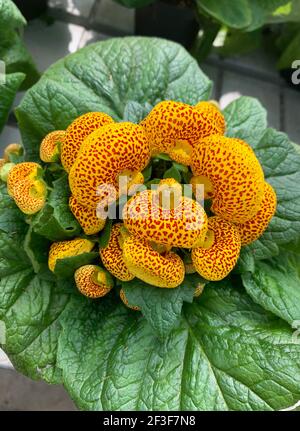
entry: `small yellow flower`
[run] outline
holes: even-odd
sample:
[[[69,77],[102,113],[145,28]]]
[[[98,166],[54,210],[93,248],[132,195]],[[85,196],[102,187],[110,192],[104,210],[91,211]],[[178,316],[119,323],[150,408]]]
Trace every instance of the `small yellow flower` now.
[[[10,155],[16,155],[18,156],[22,154],[23,148],[20,144],[16,143],[12,143],[7,146],[4,151],[4,158],[6,162],[9,162],[10,160]]]
[[[242,224],[237,224],[241,238],[242,244],[243,246],[251,243],[259,238],[267,228],[270,221],[275,213],[276,207],[276,194],[274,190],[271,185],[265,182],[264,186],[264,190],[263,199],[259,210],[252,219],[249,220]]]
[[[63,241],[52,243],[49,253],[48,262],[49,269],[54,272],[57,260],[80,255],[84,253],[90,252],[94,247],[94,243],[86,239],[80,238],[75,238],[75,239]]]
[[[99,189],[103,186],[111,185],[116,192],[116,199],[120,193],[126,192],[128,188],[136,183],[141,183],[141,177],[140,173],[148,163],[150,156],[150,150],[149,143],[141,126],[135,124],[123,122],[125,123],[111,123],[90,134],[86,139],[69,174],[69,181],[71,190],[77,201],[86,206],[93,206],[103,199],[101,193],[99,196]],[[120,176],[124,182],[128,181],[128,185],[125,189],[119,190],[119,184]]]
[[[175,197],[170,200],[170,206],[166,208],[163,204],[160,193],[165,187],[165,183],[161,183],[157,191],[146,190],[132,197],[126,204],[123,209],[123,214],[124,224],[131,234],[135,235],[156,243],[173,247],[177,247],[190,248],[196,246],[205,236],[207,229],[207,216],[202,206],[194,200],[188,197],[181,196],[181,192],[179,199],[176,195],[179,191],[177,187],[172,187],[175,193]],[[171,207],[174,202],[178,203]]]
[[[192,261],[198,273],[207,280],[214,281],[221,280],[227,276],[235,266],[240,253],[241,245],[241,241],[238,229],[235,225],[217,216],[209,218],[208,223],[209,234],[207,240],[202,247],[197,247],[192,250]]]
[[[122,248],[123,244],[123,239],[121,231],[123,224],[119,223],[112,226],[109,242],[105,248],[100,249],[100,256],[103,264],[107,270],[117,278],[122,281],[128,281],[133,280],[134,276],[129,270],[123,258],[123,252]]]
[[[88,112],[75,119],[69,126],[66,131],[62,147],[61,148],[61,161],[64,168],[67,172],[69,172],[75,161],[81,146],[87,136],[91,134],[94,131],[100,128],[105,125],[113,122],[113,119],[108,115],[104,113],[100,112]]]
[[[123,247],[123,258],[128,270],[138,278],[151,285],[163,288],[174,288],[180,285],[183,281],[185,273],[184,264],[181,258],[176,254],[172,252],[166,252],[162,254],[155,250],[148,241],[130,235],[124,242]]]
[[[57,162],[60,157],[60,149],[63,144],[65,135],[65,131],[59,130],[48,133],[42,141],[40,147],[40,159],[46,163]]]
[[[197,106],[193,107],[184,103],[172,101],[164,101],[157,104],[143,121],[141,124],[144,128],[151,144],[151,149],[153,154],[162,153],[166,153],[174,160],[185,165],[190,165],[193,149],[204,137],[218,133],[223,134],[225,129],[225,121],[221,112],[212,104],[208,102],[200,102]]]
[[[264,186],[264,176],[263,171],[259,162],[250,146],[245,142],[239,139],[225,137],[218,135],[214,135],[202,140],[193,153],[191,166],[194,177],[198,177],[196,182],[204,184],[204,188],[207,192],[212,200],[212,205],[211,209],[213,213],[231,222],[242,223],[252,218],[258,211],[262,202]]]
[[[98,266],[94,265],[85,265],[76,270],[75,275],[75,279],[76,285],[79,291],[85,296],[91,298],[99,298],[104,296],[109,293],[113,286],[113,280],[110,274],[102,268]]]
[[[9,171],[7,178],[7,186],[8,192],[22,212],[29,215],[34,214],[42,209],[45,204],[47,195],[47,189],[46,184],[41,177],[42,173],[42,167],[36,163],[30,162],[25,162],[14,165]]]
[[[69,200],[69,206],[74,216],[77,220],[81,226],[83,230],[86,235],[91,235],[95,234],[99,232],[104,228],[106,221],[105,219],[99,218],[97,217],[96,206],[89,207],[85,207],[84,205],[79,204],[75,197],[71,196]]]

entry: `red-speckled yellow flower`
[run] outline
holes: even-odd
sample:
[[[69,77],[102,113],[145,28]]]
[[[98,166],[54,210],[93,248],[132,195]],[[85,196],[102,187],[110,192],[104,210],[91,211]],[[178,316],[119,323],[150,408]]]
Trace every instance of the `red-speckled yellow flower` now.
[[[276,209],[276,203],[277,201],[275,192],[271,185],[265,182],[264,187],[264,193],[262,202],[259,210],[253,218],[242,224],[238,224],[239,231],[241,237],[242,245],[246,245],[258,239],[263,233],[266,229],[274,214]]]
[[[180,285],[183,281],[185,272],[184,267],[184,263],[178,255],[172,252],[166,252],[161,254],[153,248],[149,242],[141,238],[130,236],[124,240],[123,247],[123,258],[130,272],[143,281],[151,285],[163,288],[174,288]]]
[[[92,133],[85,141],[69,174],[69,180],[72,193],[80,203],[87,206],[92,206],[103,199],[99,190],[104,185],[112,185],[117,194],[126,192],[133,184],[141,182],[141,175],[140,171],[147,165],[150,157],[150,150],[149,143],[142,127],[131,123],[125,122],[123,123],[115,123],[109,124]],[[119,180],[121,176],[123,180],[128,180],[128,187],[119,190]]]
[[[128,300],[125,294],[124,289],[121,289],[120,292],[120,298],[126,307],[127,307],[135,311],[139,311],[142,309],[138,306],[137,306],[129,304]]]
[[[124,224],[130,233],[137,236],[156,243],[174,247],[179,247],[190,248],[198,245],[204,239],[207,229],[207,216],[202,206],[197,202],[190,198],[181,196],[177,205],[166,207],[162,204],[159,191],[154,191],[146,190],[132,197],[126,204],[123,209],[123,214]]]
[[[92,235],[100,232],[104,227],[107,219],[97,218],[96,206],[92,207],[86,207],[78,203],[74,196],[71,196],[69,200],[69,205],[72,212],[74,216],[78,221],[86,235]]]
[[[202,117],[203,125],[203,129],[202,138],[215,134],[224,135],[226,127],[225,119],[221,111],[218,107],[216,103],[211,101],[202,101],[196,104],[194,108],[199,112]]]
[[[46,202],[47,190],[46,184],[42,178],[42,168],[37,163],[29,162],[24,162],[13,166],[9,171],[7,178],[7,187],[9,195],[12,197],[19,208],[24,213],[30,215],[34,214],[42,209]]]
[[[145,119],[141,123],[145,130],[151,144],[152,154],[163,153],[167,153],[173,160],[186,165],[190,164],[193,147],[203,138],[213,133],[224,133],[224,128],[220,126],[222,115],[217,109],[209,104],[198,105],[194,107],[188,105],[180,102],[170,101],[163,101],[156,105]]]
[[[193,174],[198,177],[193,179],[195,184],[197,178],[199,183],[207,187],[212,197],[212,205],[211,209],[215,214],[220,216],[229,221],[243,223],[253,217],[259,209],[263,198],[264,178],[263,171],[259,162],[250,146],[245,142],[241,140],[218,135],[214,135],[202,140],[193,153],[191,166]]]
[[[84,253],[90,252],[94,247],[94,243],[86,239],[80,238],[75,238],[75,239],[52,243],[49,253],[48,262],[49,269],[53,272],[56,266],[57,260],[80,255]]]
[[[123,243],[123,238],[121,234],[121,229],[124,224],[118,223],[112,226],[109,242],[105,248],[100,249],[100,255],[103,264],[109,272],[117,278],[122,281],[128,281],[133,280],[134,276],[127,267],[123,258],[123,253],[122,249]]]
[[[12,143],[7,146],[4,151],[4,158],[6,162],[9,162],[10,160],[10,156],[13,155],[14,155],[18,156],[22,154],[23,148],[20,144],[16,143]]]
[[[201,247],[194,248],[192,251],[192,261],[198,273],[207,280],[215,281],[220,280],[227,276],[234,267],[238,259],[241,247],[241,241],[238,229],[235,225],[217,216],[209,218],[208,223],[209,234],[207,242]]]
[[[61,161],[64,168],[67,172],[69,172],[75,161],[81,146],[86,137],[96,130],[107,124],[112,123],[113,119],[108,115],[104,113],[100,112],[91,112],[84,114],[74,120],[67,128],[63,144],[61,148]]]
[[[42,141],[40,147],[40,159],[46,163],[56,162],[59,160],[60,156],[60,150],[64,140],[65,135],[65,131],[61,130],[57,130],[52,132],[46,135],[46,136]]]
[[[76,270],[75,275],[75,279],[76,285],[79,291],[85,296],[91,298],[99,298],[104,296],[109,293],[113,286],[113,280],[109,272],[98,266],[94,265],[85,265]]]

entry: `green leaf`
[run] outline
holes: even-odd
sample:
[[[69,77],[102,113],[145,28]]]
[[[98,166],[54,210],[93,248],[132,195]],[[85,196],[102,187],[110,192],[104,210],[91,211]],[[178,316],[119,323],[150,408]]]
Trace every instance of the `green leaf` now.
[[[150,180],[151,179],[152,171],[152,165],[150,162],[147,167],[144,169],[142,173],[144,177],[144,182],[146,182]]]
[[[6,73],[11,73],[20,72],[24,73],[26,77],[21,86],[21,90],[25,90],[34,84],[39,78],[39,74],[33,62],[33,60],[19,34],[14,30],[8,30],[3,34],[1,35],[0,44],[0,59],[5,62],[6,69]]]
[[[2,183],[0,186],[0,230],[9,233],[13,232],[17,234],[23,234],[26,226],[24,215],[18,208],[14,202],[14,200],[8,195],[7,191],[6,184]]]
[[[300,398],[300,345],[292,343],[292,332],[288,325],[253,303],[249,296],[241,290],[232,289],[227,282],[208,285],[197,302],[184,305],[184,314],[178,327],[162,340],[158,339],[151,328],[143,318],[108,298],[98,302],[88,302],[81,297],[72,298],[60,321],[63,329],[59,339],[58,366],[62,369],[65,386],[80,408],[90,410],[269,410],[276,410],[293,405]]]
[[[57,241],[72,238],[80,233],[81,227],[69,209],[69,198],[71,194],[68,183],[68,179],[67,175],[64,175],[53,183],[53,188],[46,204],[41,211],[34,216],[32,222],[32,227],[35,233],[44,237],[52,241]]]
[[[289,0],[248,0],[248,4],[251,10],[252,16],[251,24],[247,27],[247,31],[252,31],[257,29],[265,24],[270,21],[270,18],[275,11],[279,8],[287,4]]]
[[[207,14],[227,26],[238,29],[246,27],[250,25],[252,18],[252,13],[247,0],[231,0],[229,7],[227,0],[196,0],[196,4],[199,11],[201,13]]]
[[[280,69],[289,69],[291,68],[294,61],[300,58],[300,31],[298,31],[298,32],[289,42],[282,53],[277,63],[277,68]]]
[[[108,219],[103,230],[101,231],[99,235],[99,239],[98,244],[99,244],[99,248],[105,248],[108,244],[110,237],[112,226],[112,219]]]
[[[188,167],[182,164],[175,162],[173,162],[173,167],[179,171],[179,172],[188,173],[189,171]]]
[[[66,306],[68,299],[68,295],[64,294],[56,287],[54,282],[47,281],[36,275],[28,282],[26,287],[10,306],[5,315],[4,320],[6,327],[6,343],[3,347],[5,351],[9,352],[9,356],[14,365],[21,371],[26,374],[35,379],[44,379],[52,383],[57,383],[61,382],[61,370],[56,367],[58,337],[61,330],[59,323],[60,316]]]
[[[162,153],[160,154],[155,155],[154,159],[166,161],[172,161],[172,160],[169,155]]]
[[[232,137],[236,137],[244,140],[254,148],[261,139],[267,126],[267,115],[266,111],[257,99],[246,96],[242,96],[232,102],[225,108],[223,113],[225,117],[227,128],[226,135]]]
[[[242,247],[241,250],[239,258],[237,264],[234,269],[234,273],[242,274],[246,272],[254,272],[255,270],[255,260],[253,252],[249,248],[245,247]]]
[[[255,152],[263,167],[266,180],[274,187],[277,197],[277,207],[275,215],[272,219],[267,229],[260,239],[246,247],[252,251],[256,259],[263,259],[277,255],[282,247],[290,242],[299,240],[300,236],[300,190],[299,186],[300,180],[300,155],[289,141],[288,137],[284,134],[273,129],[267,129],[262,139],[254,148]]]
[[[300,20],[300,0],[289,0],[284,2],[284,4],[280,7],[273,11],[272,15],[268,17],[268,21],[272,23],[289,22],[299,22]]]
[[[26,23],[26,21],[17,7],[11,0],[0,0],[0,27],[3,32],[8,29],[14,28],[18,28],[23,27]]]
[[[21,73],[15,73],[11,74],[7,74],[5,78],[6,80],[5,84],[0,83],[0,133],[5,124],[9,113],[9,111],[15,98],[15,96],[23,81],[25,77],[25,75]]]
[[[122,287],[129,302],[131,304],[139,306],[143,315],[149,323],[158,337],[162,338],[169,334],[172,330],[178,326],[180,319],[183,302],[192,302],[194,293],[197,286],[197,276],[186,276],[184,282],[179,287],[170,289],[166,288],[157,288],[135,278],[131,282],[122,283]]]
[[[99,252],[86,252],[88,253],[83,253],[77,256],[68,257],[63,259],[58,259],[56,263],[54,272],[57,277],[60,278],[72,280],[73,277],[76,270],[82,266],[93,263],[98,258],[99,260]]]
[[[251,274],[249,273],[242,274],[243,283],[247,291],[254,301],[281,318],[285,320],[292,325],[296,321],[300,322],[300,277],[299,273],[300,263],[300,259],[295,261],[286,254],[281,254],[278,258],[271,261],[263,261],[257,263],[255,272]]]
[[[118,121],[123,119],[125,107],[129,101],[135,101],[142,105],[149,104],[154,105],[161,100],[169,99],[182,101],[193,105],[202,99],[208,99],[211,89],[211,83],[198,67],[196,62],[179,44],[159,39],[127,37],[129,38],[116,38],[88,46],[58,62],[47,70],[37,84],[27,92],[16,112],[28,160],[38,160],[38,150],[40,142],[46,134],[53,130],[64,129],[79,115],[92,110],[105,112]]]
[[[23,245],[25,251],[30,261],[32,266],[35,273],[39,273],[40,271],[48,268],[48,255],[50,244],[48,240],[32,231],[32,227],[30,227],[27,232]]]
[[[135,123],[140,123],[147,115],[151,110],[152,106],[147,103],[145,105],[141,105],[141,104],[135,101],[128,101],[124,109],[124,121],[127,121]]]
[[[180,183],[181,181],[181,175],[178,169],[173,165],[173,166],[164,172],[163,178],[173,178],[178,182]]]

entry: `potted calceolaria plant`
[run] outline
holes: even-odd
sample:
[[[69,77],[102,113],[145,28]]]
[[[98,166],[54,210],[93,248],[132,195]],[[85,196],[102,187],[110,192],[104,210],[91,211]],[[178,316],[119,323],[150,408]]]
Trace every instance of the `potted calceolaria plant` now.
[[[267,112],[255,98],[241,96],[222,111],[210,98],[212,83],[202,72],[193,58],[180,45],[160,39],[131,37],[109,40],[88,46],[54,64],[26,94],[16,113],[24,147],[8,147],[1,163],[0,257],[0,317],[6,326],[6,340],[2,347],[18,370],[34,379],[63,384],[80,409],[93,410],[276,410],[290,407],[300,399],[300,348],[297,331],[300,315],[299,266],[300,210],[300,152],[285,134],[267,127]],[[186,195],[183,191],[190,184],[193,193]],[[109,216],[113,207],[117,216]]]

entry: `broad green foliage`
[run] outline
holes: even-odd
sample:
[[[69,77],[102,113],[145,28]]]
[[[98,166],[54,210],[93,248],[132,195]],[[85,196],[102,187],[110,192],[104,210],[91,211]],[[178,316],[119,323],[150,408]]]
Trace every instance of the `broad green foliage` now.
[[[254,148],[261,139],[267,126],[267,112],[257,99],[243,95],[231,103],[224,109],[224,114],[226,121],[227,128],[226,129],[226,134],[231,137],[237,137],[246,141]]]
[[[198,301],[185,306],[180,324],[166,339],[160,341],[154,334],[153,330],[137,312],[127,311],[125,307],[107,298],[98,303],[90,303],[79,297],[73,297],[63,315],[61,321],[63,329],[59,340],[58,365],[63,371],[64,385],[82,409],[130,410],[270,410],[292,405],[300,396],[300,364],[299,360],[300,346],[292,343],[291,331],[285,323],[254,304],[247,294],[236,290],[224,283],[209,285]]]
[[[296,271],[298,259],[300,209],[299,204],[299,155],[284,134],[266,128],[266,112],[253,98],[240,98],[225,110],[229,135],[245,138],[254,149],[264,168],[267,179],[276,189],[279,202],[276,216],[262,240],[243,250],[236,273],[222,282],[206,284],[203,294],[191,303],[194,290],[200,278],[190,275],[179,289],[158,289],[133,280],[124,287],[129,300],[141,306],[142,313],[129,310],[118,299],[118,285],[103,299],[89,300],[78,293],[74,284],[73,273],[79,264],[90,262],[100,263],[98,253],[59,261],[55,276],[46,267],[49,240],[70,238],[82,233],[67,206],[69,191],[66,178],[57,171],[46,170],[47,178],[59,178],[52,182],[47,206],[36,216],[23,218],[1,185],[0,190],[0,317],[7,326],[7,344],[2,346],[18,369],[33,378],[41,378],[52,383],[63,383],[79,407],[86,409],[129,410],[274,410],[292,406],[300,397],[300,345],[295,343],[291,323],[299,314]],[[195,61],[176,43],[146,38],[126,38],[106,41],[87,47],[53,65],[25,97],[17,113],[26,149],[26,159],[38,160],[38,149],[41,139],[52,130],[65,128],[77,116],[90,110],[105,111],[116,120],[128,119],[138,122],[151,106],[164,99],[172,99],[194,104],[199,100],[209,98],[211,83],[198,68]],[[108,222],[104,232],[94,239],[105,247],[111,227]],[[173,164],[173,168],[183,177],[186,173],[181,165]],[[289,264],[280,261],[283,250],[288,254]],[[258,261],[280,253],[278,260]]]
[[[256,264],[256,269],[254,273],[246,273],[242,275],[244,285],[247,291],[254,301],[261,305],[266,309],[271,311],[292,325],[296,320],[300,325],[300,277],[299,273],[300,263],[300,259],[290,258],[289,255],[284,254],[272,261],[260,262]]]
[[[169,334],[179,323],[183,302],[192,302],[196,286],[200,278],[197,274],[192,276],[186,276],[184,282],[179,287],[171,289],[163,289],[151,286],[135,278],[134,280],[122,284],[126,297],[131,305],[139,306],[143,315],[148,321],[157,335],[162,338]]]
[[[110,115],[116,120],[122,120],[128,101],[137,102],[143,106],[147,103],[153,105],[163,99],[173,99],[193,104],[202,99],[207,99],[210,93],[211,83],[199,69],[195,61],[177,44],[157,39],[127,37],[122,39],[113,39],[86,47],[74,55],[69,56],[50,67],[32,91],[28,92],[17,111],[17,115],[28,160],[37,160],[38,154],[38,145],[45,134],[52,130],[66,128],[74,118],[88,111],[103,111]]]
[[[0,84],[0,133],[6,122],[11,106],[14,100],[15,96],[23,81],[25,77],[25,75],[21,73],[10,74],[6,75],[6,84]]]

